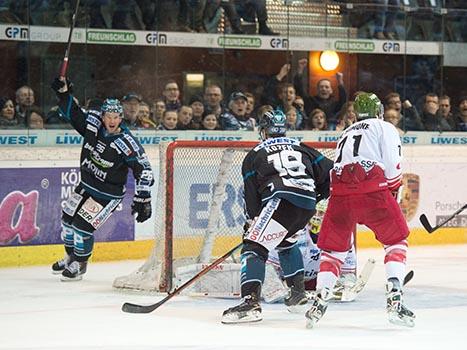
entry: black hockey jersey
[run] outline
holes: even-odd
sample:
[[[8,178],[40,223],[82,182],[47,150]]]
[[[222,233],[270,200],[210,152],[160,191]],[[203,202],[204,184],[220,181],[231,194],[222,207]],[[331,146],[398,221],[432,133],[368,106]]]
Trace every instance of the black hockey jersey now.
[[[251,220],[259,214],[263,205],[270,199],[275,197],[284,199],[299,207],[307,209],[314,209],[316,202],[329,196],[329,173],[333,166],[333,162],[314,149],[296,140],[284,137],[270,138],[262,142],[250,151],[245,158],[242,165],[242,172],[244,184],[244,193],[247,217]]]
[[[154,181],[150,164],[143,148],[137,140],[125,126],[121,125],[121,132],[117,134],[108,134],[102,122],[100,111],[83,111],[70,94],[65,94],[60,96],[59,107],[60,116],[66,119],[84,138],[80,159],[81,185],[92,195],[99,198],[110,199],[122,198],[125,193],[125,186],[127,181],[128,169],[132,169],[135,180],[135,192],[138,197],[150,197],[150,187]]]

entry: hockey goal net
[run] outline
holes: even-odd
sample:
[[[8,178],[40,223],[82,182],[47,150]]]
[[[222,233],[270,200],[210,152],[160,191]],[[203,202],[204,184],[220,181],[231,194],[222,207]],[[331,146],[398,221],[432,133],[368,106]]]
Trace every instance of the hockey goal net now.
[[[157,206],[155,210],[155,245],[150,256],[142,266],[132,274],[116,278],[113,285],[116,288],[152,292],[168,292],[193,276],[206,264],[230,250],[242,240],[244,219],[243,182],[241,174],[241,166],[246,153],[259,143],[252,141],[178,141],[159,145],[159,179],[157,191]],[[234,274],[222,274],[226,269],[239,271],[240,266],[233,256],[230,264],[224,264],[205,275],[192,289],[202,294],[234,294],[240,279]],[[305,142],[315,148],[328,158],[334,159],[334,151],[336,144],[331,142]],[[221,275],[233,277],[234,281],[219,281]],[[232,290],[219,290],[219,284],[223,284]]]

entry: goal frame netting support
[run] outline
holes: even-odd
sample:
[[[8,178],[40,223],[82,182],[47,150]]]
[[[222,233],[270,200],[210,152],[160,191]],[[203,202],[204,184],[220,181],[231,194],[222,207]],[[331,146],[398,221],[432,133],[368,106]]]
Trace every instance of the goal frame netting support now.
[[[159,174],[160,178],[164,177],[165,181],[159,181],[157,201],[165,201],[161,216],[155,218],[156,222],[161,219],[164,223],[162,230],[158,230],[155,224],[155,246],[149,258],[140,269],[132,274],[137,276],[143,282],[146,277],[144,274],[149,272],[153,281],[146,281],[145,286],[131,280],[131,275],[117,278],[114,283],[114,287],[121,289],[169,292],[174,289],[174,214],[175,184],[174,179],[176,150],[181,148],[190,149],[222,149],[227,150],[231,149],[244,151],[245,154],[260,142],[258,141],[175,141],[168,144],[159,144]],[[230,166],[227,159],[225,165],[219,165],[219,170],[213,192],[213,200],[210,204],[210,209],[207,228],[203,238],[203,242],[200,255],[195,262],[203,264],[209,263],[215,257],[211,255],[214,236],[216,232],[214,223],[217,218],[216,211],[220,211],[219,201],[215,201],[225,192],[225,177],[223,172],[230,172]],[[328,149],[335,151],[336,142],[303,142],[308,145],[319,150]],[[217,165],[224,160],[224,156],[215,164]],[[233,247],[226,247],[225,251],[229,250]],[[237,176],[241,178],[241,172]]]

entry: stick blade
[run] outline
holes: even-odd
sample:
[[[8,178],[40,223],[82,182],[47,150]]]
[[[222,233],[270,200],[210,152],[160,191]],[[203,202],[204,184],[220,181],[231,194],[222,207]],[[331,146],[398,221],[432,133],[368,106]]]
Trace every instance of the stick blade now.
[[[156,307],[153,306],[155,305],[146,305],[148,306],[134,304],[130,303],[124,303],[122,306],[122,311],[128,313],[149,313],[153,311]]]
[[[403,286],[404,286],[412,280],[414,276],[414,271],[412,270],[410,270],[406,275],[403,282]]]
[[[423,215],[420,215],[419,219],[424,228],[430,233],[431,233],[436,229],[432,227],[429,222],[428,219],[425,214],[421,214]]]

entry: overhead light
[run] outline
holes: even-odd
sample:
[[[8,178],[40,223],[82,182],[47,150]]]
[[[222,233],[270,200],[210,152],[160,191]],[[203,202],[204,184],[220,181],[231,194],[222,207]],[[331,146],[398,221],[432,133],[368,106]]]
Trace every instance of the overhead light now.
[[[187,73],[186,76],[186,81],[189,86],[194,87],[202,87],[204,83],[204,74],[200,73]]]
[[[321,53],[319,61],[320,63],[321,68],[326,71],[332,71],[336,69],[338,67],[339,63],[339,57],[336,51],[328,50],[326,50]]]

